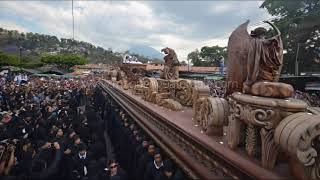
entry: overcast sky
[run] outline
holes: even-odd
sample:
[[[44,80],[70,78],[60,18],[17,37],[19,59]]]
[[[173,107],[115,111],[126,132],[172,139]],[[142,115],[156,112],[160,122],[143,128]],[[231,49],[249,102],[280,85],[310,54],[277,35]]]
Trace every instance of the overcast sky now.
[[[226,46],[229,34],[239,25],[249,19],[252,25],[259,23],[263,20],[272,18],[265,9],[260,9],[261,1],[237,1],[127,1],[74,1],[75,29],[75,39],[89,42],[106,48],[111,48],[118,51],[123,51],[135,44],[150,46],[158,50],[164,47],[170,47],[176,50],[180,60],[185,60],[188,53],[197,48],[200,48],[205,45],[211,46],[215,45]],[[72,38],[72,10],[71,1],[0,1],[0,26],[9,29],[14,29],[26,32],[35,32],[45,34],[54,35],[60,38]]]

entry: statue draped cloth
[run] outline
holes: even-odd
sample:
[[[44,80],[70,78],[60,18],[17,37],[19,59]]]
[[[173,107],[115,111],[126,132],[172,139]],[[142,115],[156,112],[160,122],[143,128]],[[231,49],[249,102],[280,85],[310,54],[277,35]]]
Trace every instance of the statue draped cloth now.
[[[271,39],[265,39],[251,38],[250,40],[248,53],[247,74],[247,78],[245,84],[251,86],[254,82],[261,81],[267,81],[274,82],[278,81],[281,69],[283,63],[282,56],[282,48],[281,41],[279,36]]]
[[[265,34],[267,30],[264,31],[258,28],[249,35],[247,31],[248,21],[239,26],[238,28],[233,31],[229,38],[228,47],[228,60],[226,82],[226,96],[227,96],[235,92],[241,92],[249,94],[259,95],[269,97],[287,97],[291,94],[292,88],[283,84],[276,82],[278,81],[283,63],[283,46],[280,34],[277,30],[277,35],[269,39],[265,39]],[[284,96],[284,92],[288,92]]]

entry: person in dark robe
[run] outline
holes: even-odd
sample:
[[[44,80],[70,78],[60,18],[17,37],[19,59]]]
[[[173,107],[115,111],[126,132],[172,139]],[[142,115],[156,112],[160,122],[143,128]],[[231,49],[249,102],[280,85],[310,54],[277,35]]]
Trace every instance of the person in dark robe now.
[[[151,142],[149,142],[147,152],[146,152],[140,157],[137,168],[136,175],[136,179],[143,179],[146,166],[151,162],[153,162],[154,158],[154,155],[156,150],[156,146]]]
[[[164,164],[163,161],[162,156],[159,149],[157,149],[154,154],[154,158],[153,161],[149,162],[147,166],[146,165],[146,170],[144,176],[144,180],[155,180],[158,178],[156,177],[161,177],[164,172],[163,173],[163,168]]]
[[[88,152],[87,153],[87,148],[85,144],[81,143],[79,146],[78,153],[73,157],[72,164],[72,172],[77,172],[78,176],[79,174],[80,178],[82,178],[86,176],[87,176],[88,172],[88,167],[89,163],[91,160],[91,158]]]
[[[120,168],[118,162],[116,160],[112,159],[108,164],[109,164],[108,168],[109,167],[107,176],[109,180],[127,180],[127,176],[124,170]]]
[[[53,145],[55,152],[54,158],[49,164],[47,168],[47,165],[48,163],[42,159],[37,158],[32,161],[31,172],[29,178],[32,179],[56,179],[52,177],[57,174],[58,169],[62,154],[59,143],[55,142]]]

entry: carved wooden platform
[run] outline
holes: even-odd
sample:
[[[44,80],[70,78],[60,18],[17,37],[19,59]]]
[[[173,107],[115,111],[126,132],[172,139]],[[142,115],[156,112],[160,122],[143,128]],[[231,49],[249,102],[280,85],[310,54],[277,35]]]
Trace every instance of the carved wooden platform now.
[[[223,137],[211,137],[201,132],[200,127],[195,126],[193,118],[193,108],[184,106],[182,111],[174,112],[150,102],[144,101],[141,97],[134,95],[128,90],[123,90],[118,84],[103,80],[99,84],[99,88],[103,93],[106,99],[115,103],[133,118],[140,127],[144,129],[171,158],[193,179],[282,179],[293,179],[288,171],[289,167],[285,163],[272,170],[268,170],[262,167],[259,161],[249,158],[243,150],[236,149],[232,150],[227,147],[226,136],[225,131]]]

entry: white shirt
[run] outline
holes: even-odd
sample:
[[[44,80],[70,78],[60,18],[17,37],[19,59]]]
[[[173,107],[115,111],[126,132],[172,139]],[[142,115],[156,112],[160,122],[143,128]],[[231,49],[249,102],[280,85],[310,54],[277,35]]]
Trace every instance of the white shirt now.
[[[156,168],[156,169],[160,169],[163,165],[163,162],[161,162],[160,166],[157,166],[156,162],[154,160],[154,164]]]
[[[79,153],[78,155],[80,159],[86,159],[86,152],[82,157]]]
[[[84,175],[87,175],[88,171],[87,172],[87,167],[85,166],[83,167]],[[80,159],[86,159],[86,152],[82,157],[79,153],[78,155]]]

